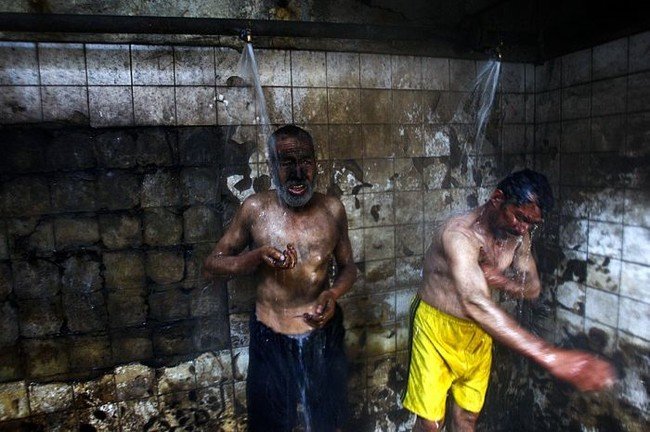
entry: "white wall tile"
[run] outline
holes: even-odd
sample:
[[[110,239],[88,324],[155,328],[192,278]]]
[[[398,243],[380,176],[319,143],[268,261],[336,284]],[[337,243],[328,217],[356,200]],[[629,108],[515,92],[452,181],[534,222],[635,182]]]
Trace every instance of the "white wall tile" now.
[[[285,50],[254,50],[259,76],[261,86],[291,86],[291,59],[290,52]]]
[[[131,48],[133,81],[133,85],[174,85],[174,60],[172,47],[168,46],[158,46],[132,45]]]
[[[621,295],[642,301],[647,301],[650,297],[650,266],[626,262],[622,262],[622,272],[620,292]]]
[[[587,263],[587,277],[586,284],[592,287],[612,292],[619,292],[621,270],[622,264],[620,260],[614,259],[604,256],[600,256],[590,253]]]
[[[621,257],[621,249],[623,229],[621,224],[601,222],[591,220],[589,223],[589,253],[620,259]]]
[[[650,31],[647,31],[630,37],[629,46],[629,64],[630,72],[636,72],[641,70],[650,69]]]
[[[96,127],[119,126],[133,125],[133,112],[132,89],[130,86],[104,86],[98,87],[90,86],[88,90],[89,94],[89,105],[90,121],[91,125]]]
[[[0,42],[0,85],[39,85],[38,67],[35,43]]]
[[[392,88],[397,89],[422,89],[422,61],[420,57],[410,56],[391,56],[391,75]]]
[[[623,247],[623,260],[641,264],[650,265],[650,229],[646,228],[630,226],[625,226],[623,236],[624,236]]]
[[[43,111],[43,121],[67,121],[87,123],[89,115],[88,106],[88,95],[86,86],[44,86],[41,91],[42,95]]]
[[[42,85],[85,85],[87,82],[85,52],[83,44],[65,43],[39,43],[38,47],[41,82]]]
[[[197,85],[210,86],[215,84],[215,71],[214,48],[208,47],[174,47],[174,61],[175,81],[176,85]]]
[[[135,125],[171,125],[175,124],[175,89],[171,86],[133,86],[134,113]]]
[[[28,123],[42,121],[42,115],[40,90],[38,86],[0,86],[0,123],[8,124],[17,123]]]
[[[591,80],[591,73],[592,49],[586,49],[565,55],[562,59],[562,86],[565,87],[581,83],[585,83]]]
[[[593,48],[593,79],[596,80],[609,77],[622,75],[627,72],[628,48],[628,38],[623,38],[600,45]]]
[[[327,82],[326,75],[326,53],[322,52],[302,51],[293,51],[291,54],[291,69],[292,85],[299,87],[325,87]]]
[[[360,85],[360,59],[358,53],[347,53],[327,52],[327,87],[358,88]]]
[[[558,285],[556,295],[557,302],[565,308],[577,313],[581,311],[585,301],[585,287],[576,282],[566,281]]]
[[[621,297],[619,304],[619,329],[646,340],[650,340],[650,304],[640,302],[636,300]]]
[[[88,44],[86,46],[86,54],[88,77],[88,85],[131,85],[131,66],[129,45]]]
[[[391,70],[391,58],[389,55],[373,54],[360,54],[360,71],[361,87],[366,88],[391,88],[392,84],[391,79],[392,75]]]
[[[206,86],[185,86],[176,88],[176,111],[178,125],[213,125],[217,124],[216,106],[216,95],[214,87]]]
[[[604,324],[614,327],[616,327],[618,322],[618,296],[614,294],[591,288],[586,288],[585,317]]]

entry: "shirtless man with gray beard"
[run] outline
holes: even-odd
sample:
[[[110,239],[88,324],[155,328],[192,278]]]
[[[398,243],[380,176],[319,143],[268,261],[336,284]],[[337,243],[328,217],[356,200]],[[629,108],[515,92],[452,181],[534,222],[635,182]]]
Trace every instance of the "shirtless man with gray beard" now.
[[[254,273],[257,286],[255,313],[251,315],[250,330],[249,365],[247,383],[248,425],[250,431],[289,432],[298,426],[316,432],[330,432],[341,430],[346,418],[347,363],[344,350],[344,333],[341,310],[335,301],[351,288],[357,276],[348,232],[347,215],[339,199],[313,191],[316,174],[315,153],[311,135],[299,127],[288,125],[277,129],[269,139],[268,148],[270,171],[277,189],[254,194],[243,202],[226,231],[204,263],[204,274],[209,277],[229,277]],[[331,286],[328,272],[333,259],[338,270]]]
[[[491,289],[497,289],[519,298],[533,299],[539,295],[541,287],[535,261],[531,251],[531,229],[542,222],[543,215],[553,204],[552,192],[545,176],[530,170],[524,170],[512,174],[502,181],[485,204],[464,214],[449,218],[437,228],[424,259],[424,280],[415,303],[412,332],[411,361],[407,389],[403,403],[404,407],[417,415],[414,431],[421,432],[440,431],[443,427],[447,394],[450,389],[454,399],[452,416],[455,432],[474,431],[478,416],[482,408],[490,374],[492,338],[538,363],[556,377],[569,382],[582,391],[600,390],[611,385],[615,378],[612,365],[586,352],[558,348],[528,332],[491,300]]]

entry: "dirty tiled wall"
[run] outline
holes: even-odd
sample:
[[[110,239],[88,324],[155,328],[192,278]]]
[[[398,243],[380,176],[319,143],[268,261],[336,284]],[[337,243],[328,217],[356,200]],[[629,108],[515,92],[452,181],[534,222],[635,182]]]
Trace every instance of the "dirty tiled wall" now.
[[[538,327],[545,337],[564,346],[589,350],[610,359],[618,369],[620,380],[610,392],[580,395],[554,380],[533,365],[528,375],[519,378],[526,391],[502,392],[518,402],[522,416],[514,421],[531,431],[565,430],[644,431],[650,427],[650,397],[647,384],[650,371],[650,188],[649,170],[650,152],[650,33],[643,33],[571,54],[536,67],[535,74],[535,144],[537,149],[536,166],[551,175],[553,183],[558,187],[557,217],[545,240],[542,261],[549,317],[536,316],[542,325]],[[505,377],[513,372],[502,370]],[[504,425],[505,415],[498,415]]]
[[[454,115],[470,92],[482,61],[336,52],[256,50],[257,59],[272,124],[295,122],[312,132],[319,152],[319,190],[339,196],[348,211],[351,240],[361,275],[353,290],[340,301],[346,315],[347,341],[353,373],[350,385],[354,419],[359,430],[387,430],[408,425],[410,418],[398,405],[407,364],[407,315],[410,300],[420,282],[421,259],[435,222],[483,201],[496,181],[510,170],[526,167],[540,159],[534,152],[534,67],[504,63],[498,100],[479,155],[470,145],[472,126]],[[238,52],[230,48],[84,44],[0,43],[0,117],[2,124],[72,124],[102,134],[115,128],[189,128],[217,126],[238,143],[257,144],[258,152],[233,146],[219,156],[244,155],[221,175],[220,192],[239,199],[256,189],[268,187],[263,148],[249,127],[255,118],[241,88],[228,86],[228,78],[237,74]],[[220,424],[228,431],[242,424],[247,348],[246,322],[253,298],[250,281],[240,277],[227,286],[230,336],[225,346],[205,346],[205,352],[166,366],[126,362],[146,358],[120,359],[119,366],[91,379],[54,375],[45,381],[4,370],[0,393],[0,420],[13,424],[88,424],[100,430],[137,430],[143,422],[193,425]],[[3,322],[3,356],[18,337],[31,342],[35,326],[17,326],[25,314],[14,306],[19,294],[57,290],[67,267],[83,268],[104,286],[121,283],[121,278],[148,275],[147,258],[171,264],[158,266],[164,273],[181,263],[177,254],[123,252],[135,239],[145,246],[166,236],[146,229],[147,219],[127,212],[123,215],[93,215],[98,198],[86,189],[90,183],[109,200],[133,200],[132,193],[107,193],[119,184],[107,177],[105,186],[97,187],[100,175],[83,182],[63,169],[50,182],[50,176],[28,171],[2,184],[4,213],[0,233]],[[47,259],[37,268],[14,263],[12,244],[18,231],[29,238],[27,245],[46,255],[56,255],[57,240],[72,248],[95,243],[118,252],[102,249],[102,266],[96,259],[64,261],[55,269]],[[107,352],[115,349],[105,333],[92,327],[92,320],[78,320],[75,330],[88,335],[83,342],[100,344]],[[183,224],[183,231],[196,230],[200,239],[207,224],[218,232],[231,215],[226,207],[210,224],[198,220]],[[137,209],[158,208],[167,188],[150,190],[145,199],[133,204]],[[156,225],[173,237],[178,215],[158,210],[150,213],[151,218],[171,217],[171,222]],[[174,296],[160,299],[158,313],[169,315],[179,304]],[[138,152],[134,169],[140,174],[167,178],[167,170],[138,166]],[[226,327],[201,300],[195,306],[208,308],[207,331]],[[207,178],[189,193],[188,199],[210,193],[214,186]],[[197,297],[204,287],[191,282],[180,288],[178,296]],[[33,223],[55,204],[66,207],[42,225]],[[138,305],[127,296],[114,312],[125,313]],[[59,354],[46,358],[27,343],[24,353],[44,359],[59,359]],[[82,140],[58,143],[74,158],[78,155],[65,145],[83,147]],[[17,190],[30,194],[25,201],[8,200]],[[46,321],[59,325],[56,313],[45,314]],[[133,381],[134,390],[121,390],[124,381]],[[182,325],[174,334],[179,342],[185,337]],[[119,159],[124,151],[115,147],[111,157]],[[139,343],[124,343],[124,348],[138,349]],[[128,331],[124,337],[148,340]],[[69,233],[63,239],[47,233]],[[36,278],[37,270],[51,278]],[[174,323],[181,317],[167,316]],[[96,366],[86,359],[89,370]]]

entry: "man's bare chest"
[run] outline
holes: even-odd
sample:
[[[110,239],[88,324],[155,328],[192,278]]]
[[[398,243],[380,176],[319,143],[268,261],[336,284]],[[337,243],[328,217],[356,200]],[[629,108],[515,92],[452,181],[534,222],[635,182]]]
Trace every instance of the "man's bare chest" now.
[[[328,213],[315,213],[297,216],[286,212],[278,211],[272,211],[258,215],[251,227],[252,240],[257,245],[270,245],[282,250],[290,243],[299,250],[303,252],[331,254],[338,239],[338,232],[333,218]]]
[[[496,240],[485,242],[482,245],[480,249],[479,262],[488,264],[502,271],[506,269],[512,265],[515,255],[520,244],[516,239],[509,239],[506,241],[500,241]]]

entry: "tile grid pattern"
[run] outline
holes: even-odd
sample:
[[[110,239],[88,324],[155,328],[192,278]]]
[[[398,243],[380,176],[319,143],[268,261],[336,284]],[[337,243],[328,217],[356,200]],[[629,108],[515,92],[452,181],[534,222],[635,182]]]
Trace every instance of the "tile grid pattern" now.
[[[282,53],[260,51],[258,61],[265,91],[276,98],[269,102],[273,124],[295,121],[314,131],[315,142],[328,149],[318,158],[325,174],[334,178],[350,217],[350,233],[357,261],[363,264],[361,281],[342,302],[346,308],[350,349],[357,349],[359,340],[367,340],[365,348],[357,353],[364,392],[361,403],[368,403],[386,384],[383,365],[397,362],[404,368],[407,335],[403,331],[409,296],[416,290],[421,258],[435,218],[466,208],[464,196],[474,189],[457,173],[449,174],[463,185],[462,192],[436,178],[437,171],[448,168],[449,148],[438,149],[433,138],[449,121],[454,100],[467,93],[460,79],[473,80],[475,63],[459,60],[339,53],[296,52]],[[152,47],[158,53],[149,60],[149,68],[163,74],[165,78],[136,81],[135,46],[128,46],[128,66],[114,64],[102,75],[102,64],[108,61],[90,50],[104,48],[83,44],[83,67],[66,71],[83,70],[81,84],[76,79],[44,80],[48,70],[43,66],[41,44],[0,44],[0,53],[23,52],[2,57],[16,59],[38,73],[14,74],[14,62],[0,63],[0,85],[4,90],[0,121],[4,124],[60,120],[89,123],[94,126],[174,124],[178,125],[225,124],[233,120],[226,106],[216,100],[218,94],[236,95],[236,89],[225,85],[240,53],[210,47],[214,77],[207,86],[201,73],[207,68],[193,48],[172,47],[171,66],[161,66],[160,59],[170,58],[167,47]],[[513,73],[517,80],[499,98],[503,121],[499,138],[502,145],[493,158],[503,166],[475,193],[481,203],[500,174],[532,163],[546,173],[560,190],[561,210],[559,226],[549,228],[549,246],[558,235],[564,256],[575,256],[598,276],[598,262],[589,261],[592,257],[617,258],[611,247],[592,236],[592,228],[619,239],[620,247],[645,250],[643,245],[629,245],[636,235],[646,233],[647,225],[623,224],[619,231],[612,232],[610,222],[587,217],[587,244],[580,238],[574,246],[565,242],[569,224],[564,222],[573,209],[566,197],[566,189],[591,185],[570,182],[571,164],[575,157],[564,141],[566,129],[577,122],[571,118],[564,119],[566,106],[580,110],[580,86],[542,86],[548,65]],[[597,281],[590,286],[579,280],[587,299],[575,307],[590,314],[613,300]],[[645,304],[634,281],[628,279],[629,286],[618,307],[632,307]],[[600,78],[589,86],[588,143],[593,143],[593,99],[599,83],[610,83],[609,78]],[[630,268],[647,281],[647,263],[619,259],[619,274]],[[65,99],[61,92],[50,99],[58,84],[85,93],[85,101]],[[558,311],[558,320],[583,323],[575,331],[585,331],[584,317],[567,310]],[[623,187],[623,204],[627,206],[640,194],[638,187]],[[624,116],[623,124],[630,128],[629,114],[638,115],[637,124],[644,124],[643,113],[648,111],[642,106]],[[444,80],[439,84],[439,74],[424,77],[425,64],[437,72],[442,65]],[[152,100],[135,96],[142,83],[145,93],[154,90]],[[440,97],[435,108],[427,112],[426,100]],[[642,327],[628,328],[629,334],[644,337]],[[578,88],[566,102],[560,90]],[[291,112],[283,111],[283,93],[289,97]],[[121,105],[122,93],[130,96],[126,112]],[[553,146],[561,139],[559,158],[553,157]],[[371,137],[378,137],[374,142],[389,142],[389,149],[372,144]],[[529,74],[532,70],[538,76],[532,80],[539,88],[531,88]],[[582,190],[572,190],[579,200],[586,200]],[[243,399],[243,381],[238,381],[239,399]],[[620,327],[620,312],[617,322],[608,322],[613,330]],[[173,102],[163,91],[173,86]],[[177,65],[189,63],[189,76]],[[395,406],[397,394],[383,406]],[[238,359],[245,363],[245,350],[240,349]],[[398,250],[416,244],[407,254]],[[225,74],[219,75],[219,66],[227,65]],[[82,61],[70,55],[69,64]],[[534,136],[530,138],[532,122],[536,124]],[[558,297],[562,300],[562,284],[558,285]],[[623,74],[627,87],[632,76]],[[129,83],[118,78],[128,73]],[[265,163],[262,151],[257,164]],[[30,59],[33,52],[39,69]],[[58,112],[51,107],[69,107]],[[606,253],[592,255],[590,249]],[[536,102],[530,106],[531,94]],[[630,320],[628,327],[638,324]]]
[[[648,96],[650,89],[650,62],[646,59],[650,48],[650,35],[644,33],[571,54],[536,67],[536,145],[551,150],[543,153],[542,166],[553,166],[559,191],[558,202],[558,224],[548,245],[552,251],[557,240],[559,262],[554,273],[544,275],[554,288],[557,305],[555,312],[556,327],[549,336],[562,344],[572,344],[579,335],[586,335],[599,352],[608,357],[614,357],[631,349],[647,350],[650,345],[650,303],[647,298],[650,269],[649,253],[650,223],[648,216],[648,150],[647,131],[650,126]],[[620,385],[618,397],[647,414],[648,397],[639,396],[637,382],[633,378],[644,366],[629,359],[625,377]]]

